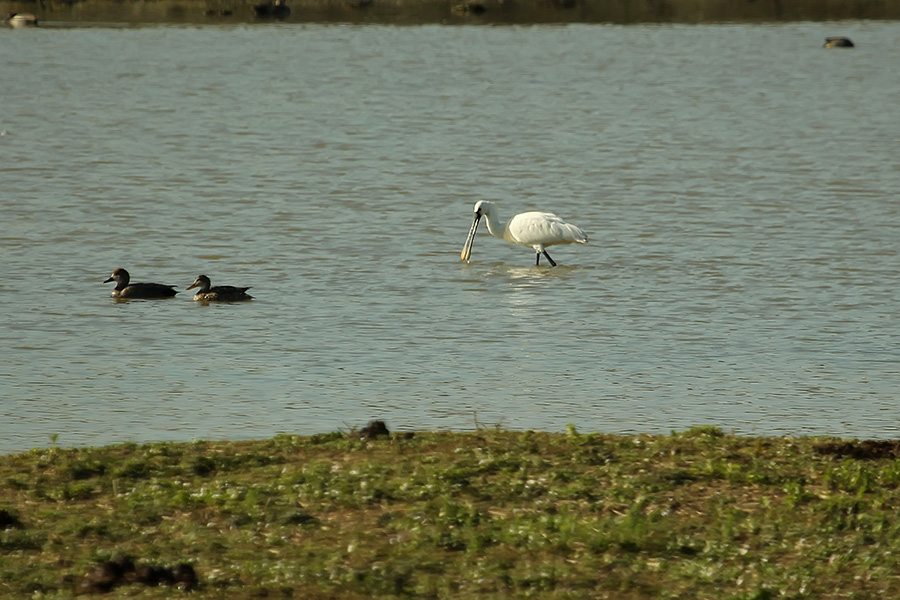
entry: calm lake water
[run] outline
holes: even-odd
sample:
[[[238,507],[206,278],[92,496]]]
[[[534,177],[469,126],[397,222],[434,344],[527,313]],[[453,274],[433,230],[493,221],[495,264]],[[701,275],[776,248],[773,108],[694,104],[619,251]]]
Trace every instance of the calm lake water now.
[[[662,433],[705,424],[746,435],[827,435],[892,439],[900,429],[900,313],[896,297],[900,260],[900,75],[900,22],[846,22],[769,25],[456,27],[428,26],[267,25],[43,28],[0,32],[1,306],[3,348],[0,364],[0,453],[52,445],[96,445],[128,441],[260,438],[283,432],[307,434],[357,427],[379,417],[393,430],[502,428]],[[470,265],[458,260],[475,201],[496,201],[502,216],[533,209],[551,210],[589,232],[591,244],[550,249],[560,267],[534,267],[534,252],[479,233]],[[115,267],[127,267],[134,280],[176,284],[182,292],[172,300],[115,302],[103,282]],[[252,285],[253,302],[223,305],[194,304],[185,288],[201,272],[217,284]],[[854,50],[823,50],[826,35],[850,35],[858,44]]]

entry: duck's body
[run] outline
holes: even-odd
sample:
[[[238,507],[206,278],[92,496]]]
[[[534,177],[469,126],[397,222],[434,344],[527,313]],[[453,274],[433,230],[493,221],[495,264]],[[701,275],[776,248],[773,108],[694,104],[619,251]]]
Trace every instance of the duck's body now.
[[[851,48],[855,47],[855,45],[850,38],[842,36],[837,36],[835,37],[827,37],[824,46],[826,48]]]
[[[37,26],[39,21],[35,15],[28,13],[19,13],[12,11],[8,13],[5,21],[9,26],[15,28]]]
[[[476,230],[481,218],[484,217],[491,235],[509,242],[533,248],[536,253],[536,265],[539,265],[541,254],[545,256],[552,266],[557,265],[547,252],[546,248],[553,245],[575,243],[587,243],[588,239],[587,234],[580,228],[563,220],[552,213],[534,211],[517,214],[506,223],[502,223],[499,219],[496,207],[492,202],[480,201],[474,207],[474,220],[460,258],[465,261],[469,260]]]
[[[125,299],[149,299],[166,298],[175,296],[178,292],[174,290],[174,286],[156,283],[130,283],[130,275],[124,268],[117,268],[105,282],[116,281],[116,285],[111,294],[111,297]]]
[[[187,289],[199,288],[194,297],[195,301],[209,302],[212,301],[238,301],[251,300],[253,297],[246,293],[249,287],[221,286],[211,286],[211,281],[206,275],[199,275],[196,279]]]

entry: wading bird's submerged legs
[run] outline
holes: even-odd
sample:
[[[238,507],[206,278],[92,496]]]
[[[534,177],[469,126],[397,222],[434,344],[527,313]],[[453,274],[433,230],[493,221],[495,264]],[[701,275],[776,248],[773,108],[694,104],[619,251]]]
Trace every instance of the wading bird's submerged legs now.
[[[536,253],[536,266],[539,266],[541,254],[545,256],[551,265],[556,268],[557,264],[550,256],[545,249],[544,250]]]

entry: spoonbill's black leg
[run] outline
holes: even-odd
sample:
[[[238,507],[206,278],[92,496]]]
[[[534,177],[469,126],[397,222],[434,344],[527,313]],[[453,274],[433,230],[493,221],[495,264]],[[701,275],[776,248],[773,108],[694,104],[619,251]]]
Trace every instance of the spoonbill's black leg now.
[[[536,256],[536,266],[539,266],[541,253],[537,251]]]
[[[545,249],[543,252],[544,255],[552,266],[556,268],[557,264],[550,256]],[[538,254],[538,259],[539,261],[540,254]]]

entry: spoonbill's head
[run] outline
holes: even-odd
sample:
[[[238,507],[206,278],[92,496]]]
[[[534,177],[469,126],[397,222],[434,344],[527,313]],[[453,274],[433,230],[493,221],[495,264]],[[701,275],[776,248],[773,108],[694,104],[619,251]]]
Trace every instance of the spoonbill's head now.
[[[469,262],[476,232],[481,219],[485,215],[490,215],[493,207],[493,203],[486,201],[479,201],[474,206],[474,216],[472,224],[465,242],[464,247],[461,253],[461,260]]]
[[[199,287],[203,290],[208,290],[210,286],[211,282],[209,278],[205,275],[202,274],[197,276],[194,282],[189,286],[185,289],[191,289],[195,287]]]

